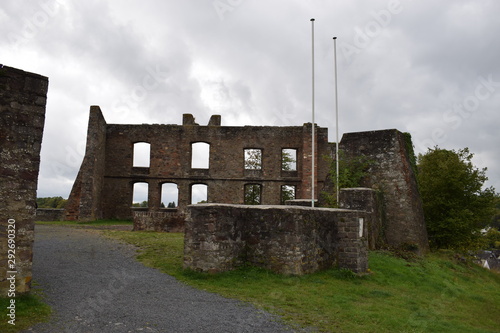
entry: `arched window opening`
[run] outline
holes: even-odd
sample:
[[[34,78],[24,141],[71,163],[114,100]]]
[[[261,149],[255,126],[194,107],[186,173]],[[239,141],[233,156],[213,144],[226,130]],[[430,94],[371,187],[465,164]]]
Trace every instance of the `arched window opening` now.
[[[193,184],[191,187],[191,204],[205,203],[208,202],[208,186],[205,184]]]
[[[162,183],[161,194],[161,202],[160,207],[163,208],[176,208],[178,205],[178,188],[177,184],[173,183],[164,183],[163,185]]]
[[[133,194],[132,207],[148,207],[148,183],[142,182],[138,182],[133,184]]]
[[[136,167],[150,167],[150,144],[145,142],[136,142],[138,143],[134,143],[133,158],[133,166]]]
[[[210,144],[203,142],[196,142],[191,144],[191,158],[192,156],[191,164],[191,168],[196,169],[209,169]]]

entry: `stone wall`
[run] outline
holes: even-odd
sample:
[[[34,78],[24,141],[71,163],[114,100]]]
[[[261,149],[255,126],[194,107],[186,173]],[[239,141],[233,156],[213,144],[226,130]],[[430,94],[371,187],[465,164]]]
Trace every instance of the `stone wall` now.
[[[142,209],[134,208],[133,216],[134,226],[132,231],[151,231],[180,232],[184,232],[184,225],[185,215],[176,209],[163,209],[160,211],[151,211],[146,208]]]
[[[377,195],[377,191],[369,188],[345,188],[340,190],[339,203],[339,207],[344,209],[359,210],[367,212],[370,216],[367,222],[367,226],[368,234],[367,232],[368,247],[372,250],[384,247],[385,243],[385,231],[383,223],[384,219],[383,212],[383,200],[378,199]]]
[[[278,273],[300,275],[338,266],[360,273],[368,269],[367,252],[367,222],[369,215],[362,211],[292,206],[258,206],[215,204],[200,204],[189,206],[186,221],[184,260],[184,267],[207,272],[220,272],[234,269],[247,263],[269,269]]]
[[[132,200],[134,183],[143,182],[148,184],[148,209],[153,212],[161,212],[161,188],[163,183],[175,183],[178,189],[178,210],[182,213],[191,202],[191,186],[195,184],[203,184],[208,186],[208,202],[244,204],[244,189],[246,184],[257,184],[261,186],[261,204],[281,204],[281,186],[285,185],[294,186],[297,199],[310,197],[311,173],[311,125],[279,127],[265,126],[248,126],[240,127],[220,126],[221,120],[220,116],[214,115],[207,126],[198,125],[191,114],[183,115],[183,125],[162,125],[154,124],[132,125],[106,124],[99,107],[91,107],[86,154],[68,201],[66,219],[86,220],[101,218],[131,219],[133,215]],[[315,187],[321,187],[326,176],[326,162],[321,157],[327,150],[328,129],[317,127]],[[192,144],[197,142],[209,143],[210,148],[208,169],[192,168]],[[143,142],[150,144],[150,160],[149,167],[137,167],[133,165],[134,143]],[[246,170],[244,164],[244,149],[262,149],[262,168],[258,170]],[[296,170],[290,171],[282,170],[282,149],[296,149]]]
[[[48,78],[39,75],[0,65],[0,120],[1,124],[0,139],[0,296],[7,297],[11,284],[7,278],[15,275],[15,289],[17,293],[24,293],[30,290],[32,274],[32,264],[34,233],[34,219],[36,207],[36,193],[39,169],[41,146],[45,117],[45,109],[48,86]],[[15,266],[13,261],[9,261],[8,254],[13,254],[15,249]],[[13,239],[16,243],[9,243],[7,239]],[[14,270],[18,273],[6,273]],[[12,236],[15,229],[15,237]]]
[[[85,156],[69,197],[66,206],[65,220],[78,220],[82,221],[95,220],[103,217],[102,208],[102,198],[106,157],[105,153],[106,137],[106,123],[99,106],[91,106],[90,112]],[[107,195],[117,195],[112,192]]]
[[[35,220],[38,221],[60,221],[64,220],[64,216],[65,210],[63,209],[55,209],[39,208],[37,209],[36,210],[36,215]]]
[[[383,216],[384,242],[391,247],[417,246],[419,254],[429,251],[428,239],[425,224],[422,204],[414,172],[410,161],[409,148],[413,143],[400,131],[394,129],[387,130],[351,133],[344,134],[338,148],[348,157],[365,156],[371,161],[371,166],[368,171],[368,175],[361,184],[364,187],[373,188],[377,190],[383,198]]]

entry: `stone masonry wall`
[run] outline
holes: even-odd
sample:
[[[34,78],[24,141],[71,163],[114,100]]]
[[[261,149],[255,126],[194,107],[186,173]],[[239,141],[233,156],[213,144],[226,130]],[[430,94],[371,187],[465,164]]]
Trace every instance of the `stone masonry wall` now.
[[[257,184],[261,186],[261,204],[281,204],[281,185],[295,186],[297,199],[310,197],[311,171],[311,125],[281,127],[263,126],[250,126],[238,127],[220,126],[221,121],[220,116],[214,115],[207,126],[201,126],[195,123],[193,115],[185,114],[182,125],[162,125],[154,124],[132,125],[106,124],[99,107],[92,107],[90,115],[86,154],[67,204],[67,219],[79,219],[112,218],[129,219],[133,218],[132,200],[134,183],[143,182],[148,184],[148,211],[161,212],[161,188],[163,183],[175,183],[178,189],[178,210],[181,215],[191,202],[191,185],[196,184],[208,185],[208,202],[244,204],[244,189],[246,184]],[[326,176],[326,163],[321,157],[327,150],[328,129],[316,127],[317,145],[315,171],[317,187],[321,187]],[[209,169],[198,169],[191,166],[192,154],[191,145],[198,141],[210,144]],[[134,143],[143,142],[150,144],[150,160],[149,167],[133,167]],[[244,170],[244,149],[262,149],[262,170]],[[296,149],[297,161],[295,171],[283,171],[281,161],[282,149]]]
[[[371,216],[367,222],[367,228],[368,232],[367,236],[369,249],[372,250],[382,248],[384,244],[384,233],[385,231],[383,227],[383,209],[382,207],[383,203],[377,197],[377,191],[369,188],[345,188],[340,190],[339,203],[339,207],[343,209],[361,210],[366,212]]]
[[[0,122],[1,126],[0,137],[0,296],[5,297],[9,296],[11,288],[14,284],[7,278],[14,277],[15,281],[15,293],[25,293],[30,290],[32,275],[32,266],[34,231],[34,219],[36,207],[36,193],[39,169],[41,146],[45,117],[45,109],[48,86],[48,78],[39,75],[0,65]]]
[[[102,210],[102,195],[104,180],[104,175],[106,156],[106,123],[99,106],[91,106],[90,113],[85,156],[69,197],[66,207],[65,220],[78,220],[82,221],[99,219],[103,217]],[[116,195],[113,192],[108,195]]]
[[[366,221],[369,217],[365,212],[348,210],[291,206],[257,206],[214,204],[189,205],[186,223],[184,258],[184,267],[207,272],[220,272],[234,269],[246,263],[269,269],[278,273],[300,275],[337,266],[357,272],[364,272],[368,269],[366,236],[367,232],[367,223],[360,223],[360,219]]]
[[[386,244],[390,246],[397,247],[409,245],[418,247],[418,253],[426,253],[429,249],[428,241],[423,212],[422,203],[418,189],[415,175],[412,169],[407,149],[407,145],[412,143],[406,141],[404,134],[394,129],[377,131],[350,133],[343,134],[339,147],[347,157],[366,156],[373,163],[368,171],[368,175],[361,185],[367,187],[376,189],[383,198],[383,233]]]
[[[35,220],[38,221],[60,221],[64,220],[64,214],[65,210],[63,209],[55,209],[43,208],[40,208],[36,209],[36,215]]]
[[[185,216],[183,213],[179,213],[177,209],[164,209],[160,211],[151,211],[146,208],[144,209],[139,209],[135,208],[133,213],[134,231],[151,231],[180,232],[184,232],[184,224]]]

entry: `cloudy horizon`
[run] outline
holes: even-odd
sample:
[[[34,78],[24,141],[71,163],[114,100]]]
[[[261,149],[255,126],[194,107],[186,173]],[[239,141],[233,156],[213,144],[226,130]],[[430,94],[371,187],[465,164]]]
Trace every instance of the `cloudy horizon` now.
[[[0,9],[2,36],[0,43],[0,64],[50,77],[38,189],[38,197],[61,196],[67,199],[83,158],[90,105],[100,105],[107,123],[130,124],[154,123],[181,124],[183,113],[192,113],[199,124],[206,125],[212,114],[221,114],[223,126],[265,125],[282,126],[298,126],[311,121],[311,18],[315,18],[315,119],[318,126],[329,128],[329,141],[335,141],[334,50],[333,36],[337,36],[338,89],[340,136],[344,133],[394,128],[411,133],[417,154],[435,146],[456,150],[467,147],[475,154],[473,162],[479,168],[487,167],[488,185],[500,189],[499,143],[500,105],[500,46],[498,42],[500,3],[492,0],[482,1],[463,0],[443,3],[432,1],[391,0],[321,1],[305,3],[299,1],[221,0],[179,2],[154,0],[88,1],[50,0],[27,2],[5,0]]]

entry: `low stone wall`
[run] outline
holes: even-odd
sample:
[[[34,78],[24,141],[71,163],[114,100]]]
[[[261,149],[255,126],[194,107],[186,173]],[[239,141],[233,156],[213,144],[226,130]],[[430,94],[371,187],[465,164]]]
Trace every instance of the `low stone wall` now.
[[[151,211],[147,210],[133,210],[133,218],[134,224],[133,231],[154,231],[177,232],[184,232],[184,225],[185,215],[181,213],[176,210],[168,210],[168,209],[157,211]]]
[[[220,272],[234,269],[241,265],[248,263],[268,269],[278,273],[299,275],[333,267],[346,268],[358,273],[367,271],[368,266],[366,233],[369,216],[366,212],[340,209],[316,208],[293,206],[254,206],[219,204],[199,204],[189,206],[186,220],[184,258],[184,267],[207,272]]]
[[[56,209],[38,208],[36,211],[35,221],[62,221],[64,218],[64,214],[65,210],[63,209]]]
[[[311,207],[312,205],[312,200],[310,199],[295,199],[291,200],[287,200],[285,201],[285,205],[294,206],[300,206]],[[318,205],[318,200],[314,200],[316,208]]]
[[[368,188],[344,188],[340,190],[339,201],[339,207],[344,209],[361,210],[366,211],[370,216],[368,222],[368,245],[371,250],[383,248],[386,243],[385,238],[385,233],[384,222],[385,218],[383,214],[384,210],[382,206],[384,200],[378,200],[376,190]]]

